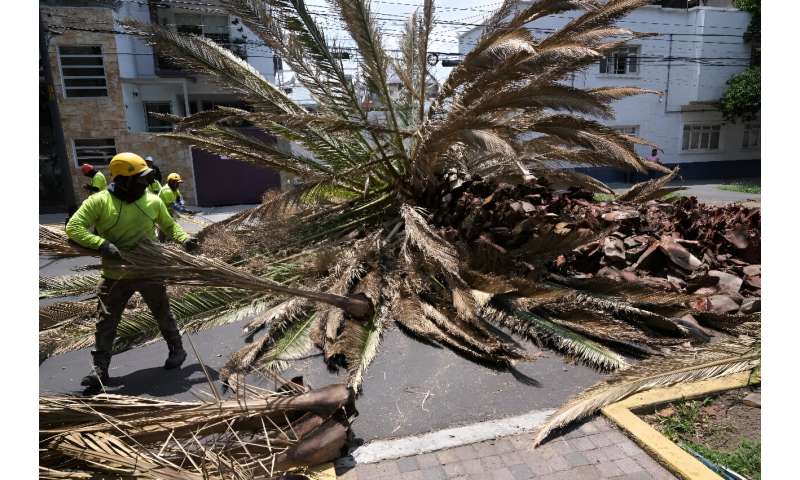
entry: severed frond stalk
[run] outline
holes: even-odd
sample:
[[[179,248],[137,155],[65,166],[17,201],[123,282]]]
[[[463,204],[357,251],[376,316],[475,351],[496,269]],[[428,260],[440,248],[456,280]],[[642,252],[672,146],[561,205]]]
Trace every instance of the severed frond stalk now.
[[[717,378],[760,367],[760,346],[751,339],[737,339],[727,342],[711,345],[703,349],[689,349],[679,353],[674,353],[668,357],[647,359],[578,395],[556,411],[540,429],[534,439],[534,445],[540,444],[554,429],[562,427],[594,413],[604,407],[636,393],[659,387],[665,387],[677,384]]]

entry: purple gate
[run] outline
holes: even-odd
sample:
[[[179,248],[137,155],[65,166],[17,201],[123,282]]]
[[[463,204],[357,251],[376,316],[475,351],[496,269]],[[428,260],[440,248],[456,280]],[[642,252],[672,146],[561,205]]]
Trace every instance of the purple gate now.
[[[280,176],[276,171],[228,158],[224,158],[192,147],[192,153],[198,205],[203,207],[260,203],[265,190],[280,189]],[[251,134],[266,143],[275,143],[275,138],[255,129],[242,129],[247,133]]]

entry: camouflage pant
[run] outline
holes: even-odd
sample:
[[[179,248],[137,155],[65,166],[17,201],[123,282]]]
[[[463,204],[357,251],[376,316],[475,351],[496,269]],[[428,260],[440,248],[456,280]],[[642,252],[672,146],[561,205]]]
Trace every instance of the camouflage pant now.
[[[165,284],[161,282],[153,282],[142,280],[119,280],[103,278],[98,287],[98,303],[95,338],[95,348],[92,352],[94,364],[107,368],[110,362],[112,349],[121,316],[130,298],[136,291],[140,293],[156,320],[161,334],[169,345],[180,345],[181,337],[174,317],[171,312]]]

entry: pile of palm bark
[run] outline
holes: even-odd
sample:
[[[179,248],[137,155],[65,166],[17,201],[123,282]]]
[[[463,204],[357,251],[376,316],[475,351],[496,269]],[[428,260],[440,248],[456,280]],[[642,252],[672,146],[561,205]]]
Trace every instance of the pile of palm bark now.
[[[344,385],[337,384],[310,391],[293,379],[276,392],[247,387],[234,399],[223,401],[215,391],[214,399],[206,402],[178,402],[109,394],[86,397],[66,395],[40,397],[40,478],[117,478],[200,479],[284,479],[311,478],[308,467],[332,461],[340,456],[348,438],[351,418],[355,415],[353,392]]]
[[[698,203],[697,198],[677,197],[666,200],[632,201],[618,200],[605,202],[593,200],[593,193],[578,189],[556,191],[544,182],[531,180],[524,184],[493,184],[476,177],[472,179],[454,179],[451,189],[443,195],[434,222],[443,228],[444,236],[464,249],[484,253],[476,257],[483,267],[505,272],[512,271],[532,279],[554,278],[567,283],[598,277],[623,282],[629,282],[666,291],[699,296],[692,306],[695,311],[717,313],[752,313],[760,310],[760,209],[739,205],[711,206]],[[561,248],[578,247],[572,250],[554,252],[551,247],[556,244]],[[542,263],[535,263],[536,253],[541,253]],[[574,242],[563,240],[572,237]]]

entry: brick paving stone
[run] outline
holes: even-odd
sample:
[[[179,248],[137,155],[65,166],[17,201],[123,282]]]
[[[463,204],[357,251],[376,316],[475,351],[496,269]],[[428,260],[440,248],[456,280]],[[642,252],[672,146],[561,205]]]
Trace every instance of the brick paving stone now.
[[[592,441],[588,437],[584,436],[583,437],[579,437],[572,440],[568,443],[576,450],[580,452],[583,452],[594,449],[596,448]],[[633,453],[638,453],[637,451]]]
[[[476,457],[476,452],[472,445],[463,445],[453,449],[453,451],[457,457],[460,461],[464,461],[472,459]]]
[[[448,464],[458,462],[459,458],[452,449],[447,450],[440,450],[436,455],[439,460],[439,464]]]
[[[466,473],[472,475],[481,474],[479,473],[484,473],[484,469],[480,459],[472,459],[462,463],[463,468]]]
[[[622,458],[624,459],[615,460],[614,462],[625,474],[629,474],[638,472],[644,470],[636,461],[630,458]]]
[[[587,437],[596,447],[600,448],[615,444],[612,437],[608,435],[608,432],[600,432],[602,433],[595,434]]]
[[[552,447],[548,444],[544,444],[546,445],[541,445],[536,447],[531,453],[532,455],[544,458],[549,458],[557,454]]]
[[[515,465],[524,464],[524,456],[520,452],[516,451],[512,451],[505,453],[501,454],[500,457],[504,464],[509,467]]]
[[[597,480],[600,475],[598,471],[595,466],[591,465],[582,465],[568,471],[572,474],[572,480]]]
[[[616,445],[612,445],[604,447],[599,450],[605,455],[607,459],[612,460],[616,460],[621,459],[626,457],[625,452],[620,448]]]
[[[497,450],[493,442],[482,442],[473,445],[473,449],[475,450],[477,458],[481,458],[496,455],[498,454]]]
[[[401,473],[411,472],[412,471],[419,470],[419,466],[415,456],[407,457],[401,458],[396,461],[398,468]]]
[[[580,430],[583,434],[588,435],[594,434],[599,432],[600,431],[594,421],[588,421],[590,422],[585,422],[582,426],[581,424]]]
[[[381,463],[376,464],[375,477],[383,476],[394,477],[398,477],[401,473],[396,462],[392,461],[379,462]]]
[[[529,467],[525,464],[518,465],[514,465],[509,468],[515,480],[529,480],[533,477],[533,473]]]
[[[610,430],[607,434],[611,437],[612,441],[616,444],[622,443],[626,443],[631,441],[625,434],[618,430]]]
[[[400,479],[403,480],[425,480],[423,473],[421,470],[416,470],[414,471],[406,472],[401,475]]]
[[[420,471],[423,475],[423,480],[446,480],[447,476],[444,470],[441,466],[433,467],[421,470]]]
[[[493,455],[488,457],[484,457],[480,460],[483,465],[485,470],[489,472],[502,469],[505,465],[501,457],[496,455]]]
[[[545,460],[537,460],[535,461],[526,461],[526,463],[530,468],[533,473],[538,476],[549,474],[553,472],[553,470],[549,462]]]
[[[558,439],[550,442],[549,444],[553,451],[559,454],[563,455],[563,454],[572,452],[573,448],[566,441]]]
[[[550,468],[555,472],[559,471],[568,470],[570,466],[563,456],[559,455],[555,455],[548,460]]]
[[[632,441],[625,442],[619,443],[618,442],[618,446],[629,456],[635,456],[639,454],[642,450]]]
[[[518,436],[509,437],[509,439],[514,446],[516,450],[523,450],[532,447],[532,438],[529,436],[520,435]]]
[[[609,461],[610,462],[601,462],[594,465],[600,473],[603,478],[610,478],[620,476],[625,473],[613,462]]]
[[[583,465],[587,465],[591,463],[586,457],[586,456],[579,452],[571,452],[564,455],[564,458],[571,467],[578,467]]]
[[[460,475],[465,475],[466,473],[463,467],[463,464],[459,462],[460,463],[451,463],[444,465],[444,470],[448,478],[452,478],[456,477]]]
[[[420,470],[423,469],[440,465],[439,459],[437,458],[436,454],[432,453],[427,453],[415,457]]]
[[[515,450],[514,446],[511,441],[506,438],[500,438],[495,443],[495,448],[497,453],[500,454],[513,451]]]
[[[590,451],[583,452],[586,457],[590,462],[595,463],[603,462],[609,459],[604,454],[601,449],[588,450]]]
[[[513,474],[510,469],[506,468],[500,468],[502,469],[495,470],[491,472],[491,480],[514,480]]]
[[[561,438],[568,440],[580,437],[584,435],[578,428],[573,428],[573,429],[561,435]]]
[[[613,480],[654,480],[654,477],[649,474],[650,473],[643,471],[629,474],[619,477],[617,477]]]

